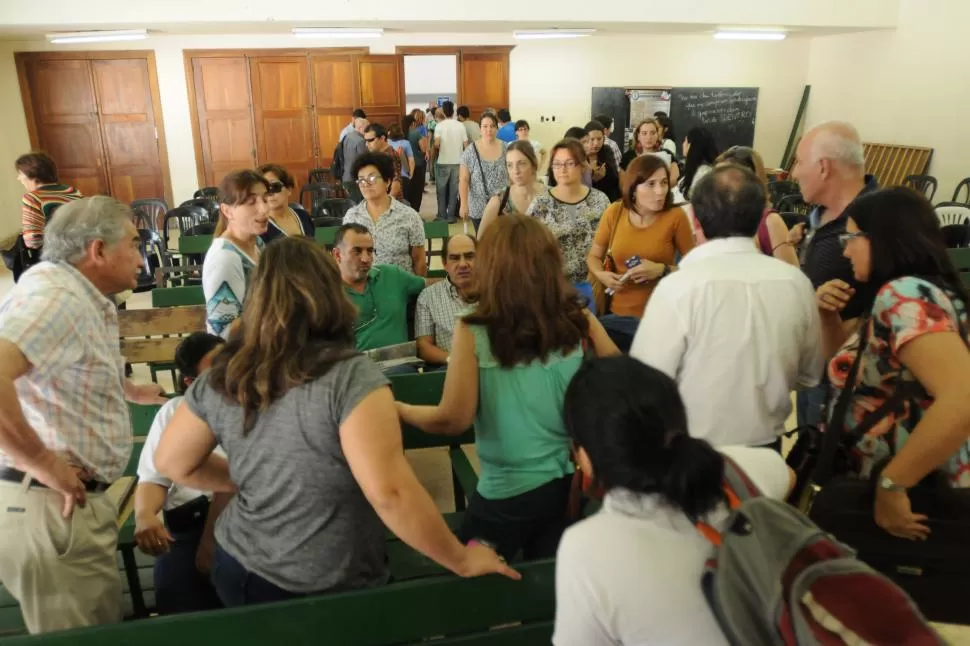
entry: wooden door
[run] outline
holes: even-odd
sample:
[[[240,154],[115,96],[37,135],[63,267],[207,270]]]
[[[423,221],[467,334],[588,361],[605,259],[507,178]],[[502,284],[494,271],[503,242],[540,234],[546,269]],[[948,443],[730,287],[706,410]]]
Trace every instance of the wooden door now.
[[[111,195],[124,202],[147,198],[164,198],[165,192],[160,159],[158,134],[150,89],[148,60],[143,58],[92,61],[93,78],[101,117],[101,128],[106,170]]]
[[[509,107],[509,52],[481,53],[467,53],[463,51],[460,57],[459,92],[461,103],[468,106],[474,120],[478,122],[482,112],[488,107],[497,110]]]
[[[401,122],[404,116],[405,102],[403,67],[403,55],[362,55],[357,57],[358,97],[357,105],[365,111],[371,123],[380,123],[386,128],[395,122]]]
[[[108,194],[108,184],[102,163],[103,153],[96,101],[92,78],[90,61],[82,59],[47,60],[36,58],[23,58],[26,69],[24,95],[28,110],[28,121],[32,121],[32,145],[47,152],[55,160],[59,173],[59,181],[76,186],[85,196]]]
[[[295,202],[301,186],[305,183],[309,171],[316,166],[314,146],[312,104],[310,99],[309,64],[307,57],[303,56],[263,56],[250,58],[250,65],[253,111],[256,138],[257,162],[278,164],[288,170],[296,182],[293,198]]]
[[[192,59],[193,78],[202,158],[202,183],[207,186],[216,186],[224,175],[234,170],[256,167],[256,152],[251,104],[250,79],[248,62],[245,56],[241,55],[228,57],[201,57]]]
[[[310,59],[313,95],[316,156],[320,167],[329,167],[332,163],[333,152],[339,141],[339,133],[350,121],[353,111],[357,106],[357,80],[354,57],[346,54],[324,55],[311,54]]]

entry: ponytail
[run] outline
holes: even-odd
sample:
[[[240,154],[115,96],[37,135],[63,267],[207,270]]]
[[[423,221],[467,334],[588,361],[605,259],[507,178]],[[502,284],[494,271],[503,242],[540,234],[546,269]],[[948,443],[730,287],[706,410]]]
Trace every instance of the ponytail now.
[[[699,518],[714,510],[723,500],[724,459],[708,442],[683,434],[674,437],[666,449],[666,467],[660,480],[660,492],[669,503],[681,509],[692,518]]]

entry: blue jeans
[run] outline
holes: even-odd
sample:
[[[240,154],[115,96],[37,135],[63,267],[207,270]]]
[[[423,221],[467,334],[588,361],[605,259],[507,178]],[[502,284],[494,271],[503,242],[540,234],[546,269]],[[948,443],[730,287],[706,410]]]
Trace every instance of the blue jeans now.
[[[630,316],[622,316],[611,314],[607,314],[598,318],[608,334],[621,352],[625,353],[629,353],[632,343],[640,322],[640,319]]]
[[[813,388],[797,391],[796,396],[796,407],[797,423],[798,427],[809,426],[818,426],[822,420],[822,415],[828,388],[827,383],[823,381],[823,383]]]
[[[438,203],[437,219],[441,220],[454,221],[457,215],[459,171],[460,166],[456,164],[437,164],[436,188]]]
[[[161,615],[208,610],[222,607],[211,580],[196,568],[195,559],[203,530],[201,526],[196,530],[178,533],[172,532],[174,542],[170,544],[169,551],[156,559],[154,566],[155,591],[157,611]]]
[[[233,607],[287,600],[307,596],[283,589],[255,574],[250,572],[216,542],[211,577],[219,597],[226,607]]]

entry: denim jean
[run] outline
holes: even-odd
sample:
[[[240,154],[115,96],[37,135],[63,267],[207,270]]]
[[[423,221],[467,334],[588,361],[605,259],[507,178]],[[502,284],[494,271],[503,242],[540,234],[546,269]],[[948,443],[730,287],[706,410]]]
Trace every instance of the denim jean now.
[[[228,608],[300,598],[306,595],[289,591],[279,587],[256,574],[250,572],[216,542],[211,576],[213,583],[223,604]]]
[[[612,314],[608,314],[598,318],[610,337],[617,346],[620,351],[624,353],[629,353],[635,335],[639,326],[640,319],[630,316],[621,316]]]
[[[455,164],[437,164],[436,188],[438,204],[437,219],[441,220],[454,221],[457,215],[458,199],[459,165]]]
[[[823,410],[828,389],[827,383],[824,382],[815,387],[797,391],[796,396],[796,404],[797,424],[799,427],[808,426],[817,426],[821,423]]]
[[[156,559],[154,566],[155,595],[157,611],[161,615],[208,610],[222,607],[210,578],[196,568],[195,561],[203,530],[201,525],[196,531],[172,532],[174,540],[169,547],[169,551]]]

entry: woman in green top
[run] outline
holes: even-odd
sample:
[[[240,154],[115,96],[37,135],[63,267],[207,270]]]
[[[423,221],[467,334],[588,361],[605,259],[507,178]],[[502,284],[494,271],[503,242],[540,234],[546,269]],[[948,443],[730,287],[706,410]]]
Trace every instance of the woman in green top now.
[[[458,322],[442,398],[438,406],[415,406],[397,403],[402,420],[431,434],[462,434],[474,421],[481,474],[476,492],[472,495],[458,535],[462,541],[485,540],[509,561],[521,548],[526,559],[553,557],[567,522],[566,510],[573,471],[568,437],[561,418],[565,389],[583,361],[585,345],[601,356],[620,353],[597,320],[584,307],[576,290],[567,282],[557,240],[539,220],[523,216],[497,218],[479,244],[477,255],[477,304]]]

